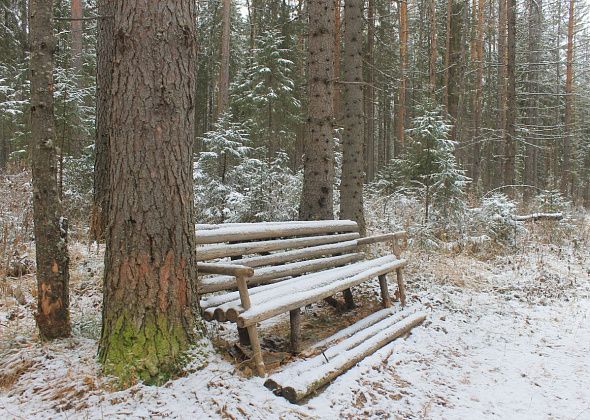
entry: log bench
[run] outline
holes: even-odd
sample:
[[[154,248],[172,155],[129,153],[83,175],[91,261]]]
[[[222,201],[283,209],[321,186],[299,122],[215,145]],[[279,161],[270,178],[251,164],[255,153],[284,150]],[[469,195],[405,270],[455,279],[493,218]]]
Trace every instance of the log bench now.
[[[361,238],[356,222],[344,220],[306,222],[244,223],[213,225],[197,225],[197,250],[198,290],[204,320],[231,321],[237,324],[241,342],[251,344],[257,374],[264,376],[265,370],[257,327],[257,323],[288,312],[290,316],[291,338],[291,348],[294,353],[300,351],[300,309],[310,304],[333,298],[336,294],[343,292],[347,306],[353,305],[351,288],[378,277],[384,307],[391,307],[386,275],[395,272],[401,304],[405,305],[405,293],[402,269],[408,262],[399,256],[407,241],[406,233],[402,231],[383,235]],[[376,258],[366,258],[362,246],[379,242],[391,242],[392,254]]]

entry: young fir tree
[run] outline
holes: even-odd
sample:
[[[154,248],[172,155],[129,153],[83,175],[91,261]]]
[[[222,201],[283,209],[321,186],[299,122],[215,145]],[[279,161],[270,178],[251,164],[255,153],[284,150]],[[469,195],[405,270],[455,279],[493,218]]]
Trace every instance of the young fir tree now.
[[[450,139],[451,126],[444,117],[440,108],[429,106],[417,108],[417,115],[412,121],[412,127],[407,130],[408,140],[407,147],[401,159],[394,159],[382,174],[382,181],[376,185],[378,189],[387,190],[416,189],[423,198],[425,215],[424,220],[427,224],[430,218],[431,208],[435,209],[438,215],[443,218],[452,217],[454,212],[463,208],[465,196],[465,188],[469,180],[464,171],[459,168],[454,154],[456,142]]]
[[[250,137],[257,146],[266,148],[269,161],[274,159],[276,153],[286,149],[293,143],[295,128],[300,121],[300,102],[294,95],[295,86],[294,73],[295,64],[289,57],[290,53],[289,49],[284,47],[285,39],[278,30],[270,30],[257,37],[256,46],[252,51],[247,65],[233,89],[235,98],[233,104],[234,114],[242,120],[250,120]]]

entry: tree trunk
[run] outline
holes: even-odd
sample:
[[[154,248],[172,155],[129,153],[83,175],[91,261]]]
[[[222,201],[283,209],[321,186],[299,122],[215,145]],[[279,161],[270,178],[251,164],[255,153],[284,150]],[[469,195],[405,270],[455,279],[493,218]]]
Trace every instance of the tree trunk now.
[[[303,191],[299,214],[300,220],[312,220],[333,219],[334,150],[333,129],[333,53],[334,5],[333,1],[317,0],[309,0],[308,5],[309,26],[308,31],[308,94],[309,100],[307,125],[308,131],[305,147]]]
[[[97,33],[96,112],[95,158],[94,175],[94,199],[91,219],[90,234],[91,240],[104,241],[108,218],[109,166],[109,151],[110,103],[112,83],[113,59],[113,28],[114,20],[113,15],[114,11],[112,1],[106,0],[97,0],[98,15],[102,17],[97,22]]]
[[[358,223],[361,236],[366,233],[363,204],[364,164],[364,155],[363,151],[364,141],[363,90],[362,84],[363,80],[362,28],[363,0],[345,0],[345,8],[344,17],[345,21],[343,79],[343,111],[342,126],[343,152],[342,175],[340,195],[340,219],[353,220]]]
[[[374,34],[375,30],[374,9],[374,0],[368,0],[368,19],[367,42],[366,62],[367,66],[367,79],[364,94],[366,121],[365,130],[364,134],[366,143],[365,160],[365,168],[368,182],[374,179],[376,170],[375,155],[375,125],[374,104],[375,100],[374,77]]]
[[[474,103],[473,105],[474,111],[474,128],[473,151],[472,181],[475,188],[477,188],[481,173],[480,164],[481,166],[481,121],[483,102],[482,98],[483,84],[483,45],[484,39],[483,22],[484,0],[478,0],[476,9],[477,15],[476,32],[475,49],[476,73]]]
[[[340,100],[341,88],[339,84],[340,76],[340,63],[341,59],[340,48],[341,7],[340,0],[334,0],[335,11],[334,30],[335,28],[334,41],[334,79],[337,83],[334,87],[333,104],[334,114],[337,121],[340,119]]]
[[[407,78],[408,50],[408,25],[407,4],[407,0],[400,1],[399,22],[400,54],[400,82],[398,94],[396,125],[396,135],[399,146],[403,149],[404,145],[405,129],[406,99]]]
[[[230,0],[223,0],[222,11],[222,27],[221,50],[221,62],[219,78],[219,88],[217,114],[220,116],[225,112],[226,112],[229,104],[229,76],[230,54],[230,28],[231,4]]]
[[[32,156],[34,229],[36,250],[38,306],[35,318],[42,338],[51,339],[69,336],[71,331],[69,313],[69,260],[67,246],[67,222],[62,215],[62,208],[58,194],[53,95],[53,56],[56,46],[56,41],[53,34],[52,0],[30,0],[30,18],[31,52],[30,66],[31,88],[31,130],[33,151]]]
[[[72,66],[75,75],[78,79],[80,81],[82,70],[82,47],[83,27],[83,23],[82,19],[83,15],[83,7],[82,0],[71,0],[71,17],[72,19],[70,23],[71,37],[71,44]]]
[[[524,170],[523,173],[524,178],[523,183],[527,185],[537,186],[537,158],[538,154],[537,147],[537,142],[542,122],[539,117],[539,110],[541,105],[539,99],[539,95],[540,91],[539,86],[540,64],[541,62],[540,49],[542,33],[542,20],[543,0],[528,0],[528,51],[527,56],[528,60],[527,69],[527,90],[528,96],[527,100],[526,121],[526,126],[531,127],[527,131],[530,133],[527,140],[525,148]],[[526,202],[533,196],[534,188],[525,188],[523,191],[523,196]]]
[[[516,151],[515,133],[516,115],[517,111],[516,106],[516,0],[508,0],[507,5],[507,37],[506,96],[506,123],[504,133],[504,185],[514,185],[516,181],[516,169],[515,165]]]
[[[573,108],[573,49],[574,45],[573,41],[574,35],[574,0],[570,0],[569,9],[567,42],[566,63],[565,103],[564,124],[563,155],[563,161],[561,173],[561,193],[567,196],[571,193],[570,189],[573,170],[572,169],[571,148],[573,128],[572,126]]]
[[[436,73],[437,51],[437,39],[436,4],[436,0],[430,0],[429,21],[430,29],[429,50],[429,89],[431,98],[435,103],[436,99]]]
[[[497,77],[498,81],[498,99],[497,103],[498,109],[498,127],[500,139],[504,140],[505,136],[504,132],[506,127],[506,97],[507,93],[506,86],[506,79],[507,59],[506,48],[507,10],[506,0],[499,0],[498,21],[498,73]],[[491,177],[493,183],[492,187],[498,187],[503,180],[498,171],[504,167],[503,160],[501,167],[497,164],[491,168],[495,175]],[[492,143],[492,152],[494,156],[498,155],[501,148]]]
[[[164,6],[159,2],[144,2],[115,0],[114,5],[114,50],[111,106],[109,219],[103,293],[103,323],[99,351],[99,358],[106,372],[118,376],[124,384],[139,378],[147,383],[161,383],[175,371],[183,353],[195,339],[195,326],[199,326],[195,311],[197,303],[194,283],[196,279],[195,230],[193,217],[192,146],[194,129],[195,83],[195,51],[194,2],[186,0],[168,0]]]

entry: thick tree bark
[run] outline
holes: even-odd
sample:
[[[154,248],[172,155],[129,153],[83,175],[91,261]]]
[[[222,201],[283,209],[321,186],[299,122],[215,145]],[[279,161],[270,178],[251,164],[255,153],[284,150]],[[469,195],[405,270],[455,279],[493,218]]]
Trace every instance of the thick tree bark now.
[[[363,80],[362,27],[363,0],[345,0],[345,6],[344,17],[345,21],[343,79],[343,114],[342,119],[343,131],[342,135],[343,145],[343,153],[342,176],[340,192],[340,218],[358,222],[361,237],[366,233],[363,205],[364,165],[364,135],[363,92],[362,84]]]
[[[222,27],[221,50],[221,62],[219,80],[218,104],[217,111],[218,116],[226,112],[229,104],[229,75],[230,53],[230,30],[231,4],[230,0],[223,0],[222,7]]]
[[[194,2],[187,0],[170,0],[165,3],[116,0],[114,4],[114,50],[111,106],[109,219],[103,293],[103,324],[99,350],[99,358],[106,372],[116,375],[125,383],[136,378],[149,383],[160,383],[176,370],[182,354],[196,338],[195,292],[196,269],[192,182],[192,146],[194,129],[195,83],[195,51]]]
[[[573,128],[572,126],[573,114],[573,69],[574,27],[574,0],[569,0],[568,34],[567,39],[566,66],[565,101],[564,126],[563,153],[563,162],[561,170],[561,192],[565,195],[571,195],[570,186],[571,188],[572,173],[571,144]]]
[[[308,5],[309,26],[308,55],[308,95],[309,99],[307,124],[308,132],[305,147],[303,191],[299,214],[300,220],[312,220],[333,219],[334,150],[333,129],[333,53],[334,5],[333,1],[317,0],[309,0]]]
[[[504,185],[514,185],[516,181],[516,164],[515,166],[516,150],[515,131],[517,107],[516,106],[516,0],[507,0],[507,34],[506,99],[506,123],[504,133]]]
[[[33,153],[33,195],[34,227],[36,252],[38,302],[36,321],[42,338],[51,339],[69,336],[71,331],[69,313],[69,260],[67,246],[67,224],[62,215],[62,207],[58,196],[57,169],[53,99],[53,55],[57,44],[53,35],[52,0],[30,0],[31,57],[30,62],[31,100],[31,129]]]
[[[110,104],[112,82],[113,60],[113,28],[114,20],[113,15],[114,11],[112,1],[108,0],[97,0],[98,13],[101,17],[97,22],[97,43],[96,104],[94,186],[93,208],[91,217],[90,236],[92,240],[104,241],[108,218],[108,193],[110,188],[109,179],[109,152]]]

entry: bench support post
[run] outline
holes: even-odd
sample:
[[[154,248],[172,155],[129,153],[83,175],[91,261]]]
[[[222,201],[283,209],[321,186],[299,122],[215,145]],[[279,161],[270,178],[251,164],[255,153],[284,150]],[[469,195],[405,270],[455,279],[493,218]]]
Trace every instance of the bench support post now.
[[[402,306],[405,306],[406,302],[406,298],[405,287],[403,277],[402,270],[403,269],[400,268],[396,269],[396,273],[398,288],[400,300]]]
[[[300,341],[301,343],[300,334],[300,327],[301,313],[299,308],[290,311],[290,331],[291,349],[292,353],[300,353]]]
[[[382,300],[384,308],[388,308],[392,306],[391,299],[388,290],[387,279],[385,274],[378,276],[381,292]]]
[[[258,376],[265,377],[265,367],[262,355],[261,347],[257,330],[255,323],[254,325],[248,326],[247,329],[251,344],[255,366],[256,372]]]
[[[354,300],[352,292],[350,288],[343,291],[344,301],[345,299],[345,304],[347,309],[352,309],[356,307]]]
[[[240,345],[245,345],[247,346],[251,344],[248,332],[246,328],[243,328],[237,327]]]
[[[253,354],[256,372],[260,376],[265,376],[265,368],[258,334],[256,324],[247,327],[247,331]],[[251,306],[250,297],[248,291],[246,278],[241,276],[236,277],[236,281],[243,309],[248,310]]]

